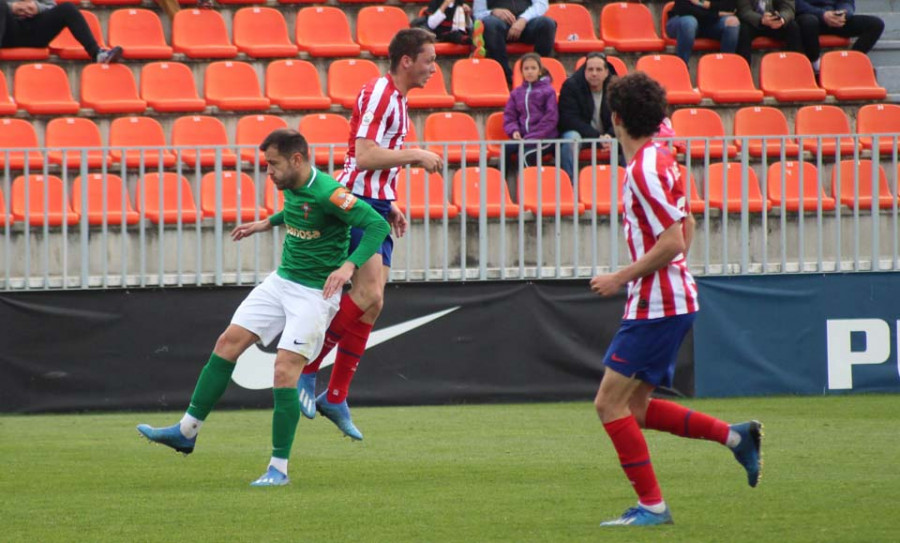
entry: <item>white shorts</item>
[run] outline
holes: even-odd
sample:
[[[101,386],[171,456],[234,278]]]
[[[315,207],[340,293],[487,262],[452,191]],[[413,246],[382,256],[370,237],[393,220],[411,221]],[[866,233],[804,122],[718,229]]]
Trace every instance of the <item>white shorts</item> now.
[[[339,309],[340,292],[327,299],[323,298],[322,291],[304,286],[282,278],[273,272],[261,283],[255,287],[234,313],[231,323],[242,327],[259,336],[264,345],[269,345],[281,333],[277,348],[297,353],[311,361],[318,355],[322,347],[326,330],[332,319]]]

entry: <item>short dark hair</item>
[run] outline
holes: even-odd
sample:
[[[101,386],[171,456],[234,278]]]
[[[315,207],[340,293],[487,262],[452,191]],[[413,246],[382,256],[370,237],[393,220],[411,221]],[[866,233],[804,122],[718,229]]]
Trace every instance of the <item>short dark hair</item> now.
[[[435,43],[435,34],[421,28],[408,28],[398,31],[389,44],[388,53],[390,64],[390,71],[395,72],[403,56],[408,56],[414,59],[421,53],[425,44],[431,43]]]
[[[662,86],[656,81],[643,72],[634,72],[611,82],[607,90],[610,110],[620,118],[628,134],[633,138],[640,138],[654,135],[659,130],[659,126],[666,116],[667,105],[666,94]]]
[[[591,59],[601,59],[604,63],[609,73],[607,77],[607,81],[612,75],[618,75],[613,65],[609,61],[606,54],[598,51],[592,51],[587,54],[583,66],[586,67],[587,61]]]
[[[306,161],[308,159],[309,153],[308,144],[305,138],[299,131],[293,129],[284,128],[275,130],[268,135],[260,145],[259,149],[264,152],[270,147],[274,145],[280,155],[287,158],[296,153],[300,153]]]

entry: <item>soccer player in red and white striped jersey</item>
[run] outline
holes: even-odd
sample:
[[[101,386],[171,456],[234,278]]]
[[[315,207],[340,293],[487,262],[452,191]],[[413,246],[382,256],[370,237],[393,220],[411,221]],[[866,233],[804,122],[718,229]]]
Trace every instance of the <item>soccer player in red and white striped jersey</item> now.
[[[755,488],[760,475],[761,423],[754,421],[731,425],[706,414],[687,409],[673,402],[652,398],[651,394],[657,386],[671,387],[678,350],[699,309],[696,285],[687,267],[686,256],[692,236],[694,221],[686,206],[686,200],[676,164],[667,150],[653,142],[653,137],[666,114],[665,90],[643,72],[635,72],[609,85],[608,91],[614,129],[628,162],[623,198],[624,212],[623,224],[633,263],[613,273],[596,275],[591,281],[592,290],[602,296],[612,296],[628,285],[628,297],[623,320],[604,357],[606,369],[595,400],[595,407],[616,450],[622,467],[638,495],[638,505],[629,509],[620,517],[601,524],[642,526],[673,523],[657,482],[641,427],[668,432],[683,437],[716,441],[730,448],[738,462],[745,468],[750,486]]]
[[[433,173],[443,168],[441,156],[423,149],[408,149],[403,146],[409,123],[406,95],[412,88],[423,88],[435,71],[434,35],[419,27],[399,31],[389,45],[390,72],[365,84],[358,97],[352,114],[349,146],[343,170],[336,178],[388,220],[395,235],[402,238],[408,226],[405,217],[394,202],[396,195],[396,177],[401,167],[412,165]],[[328,328],[324,347],[316,359],[305,368],[297,386],[302,414],[313,419],[317,410],[337,425],[344,435],[360,441],[363,436],[352,422],[346,400],[349,387],[375,321],[381,312],[385,284],[389,280],[393,239],[388,235],[379,251],[353,274],[352,287],[341,299],[340,309]],[[315,377],[323,359],[337,344],[338,350],[328,388],[319,397],[315,397]],[[361,238],[362,230],[351,229],[350,251],[354,250]]]

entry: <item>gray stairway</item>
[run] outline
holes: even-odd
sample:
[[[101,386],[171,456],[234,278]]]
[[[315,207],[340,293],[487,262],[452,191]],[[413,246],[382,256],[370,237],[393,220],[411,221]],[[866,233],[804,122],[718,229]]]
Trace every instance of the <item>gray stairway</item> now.
[[[856,0],[856,13],[875,15],[885,20],[885,29],[880,40],[870,54],[871,60],[877,71],[879,83],[887,89],[889,102],[900,102],[900,0]]]

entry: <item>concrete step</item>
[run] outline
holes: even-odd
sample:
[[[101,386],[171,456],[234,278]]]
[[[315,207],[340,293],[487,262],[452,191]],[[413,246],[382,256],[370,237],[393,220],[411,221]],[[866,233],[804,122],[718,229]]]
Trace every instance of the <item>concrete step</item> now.
[[[898,11],[890,12],[877,12],[872,14],[883,19],[885,23],[885,28],[880,40],[900,40],[900,8]]]
[[[877,79],[879,84],[887,89],[888,93],[891,94],[900,93],[900,66],[878,67]]]
[[[890,66],[896,66],[900,65],[900,40],[880,40],[875,46],[873,50],[869,52],[869,57],[873,65],[877,67]]]
[[[900,11],[900,0],[858,0],[855,2],[856,8],[856,13],[872,14],[882,12]]]

